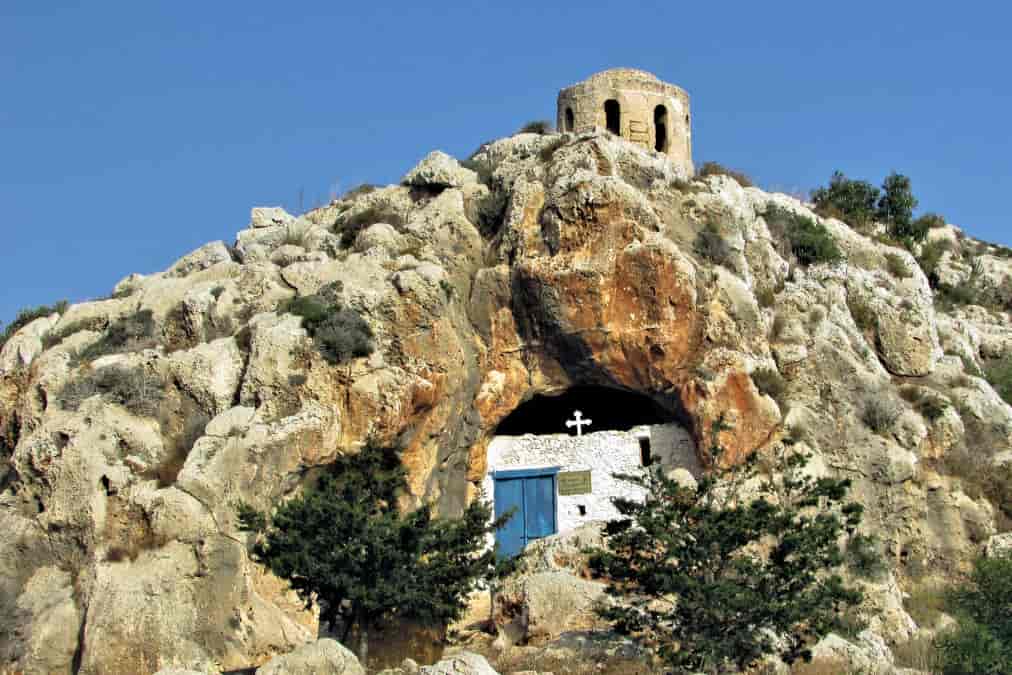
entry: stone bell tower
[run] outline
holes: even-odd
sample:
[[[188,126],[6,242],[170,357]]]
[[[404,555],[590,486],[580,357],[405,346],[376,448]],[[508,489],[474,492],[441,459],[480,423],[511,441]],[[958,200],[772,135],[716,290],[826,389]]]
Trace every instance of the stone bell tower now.
[[[596,73],[584,81],[561,90],[558,96],[557,127],[560,131],[577,133],[598,128],[607,130],[629,141],[664,154],[691,174],[694,170],[692,162],[689,96],[684,90],[674,85],[663,82],[651,73],[635,69],[617,68]]]

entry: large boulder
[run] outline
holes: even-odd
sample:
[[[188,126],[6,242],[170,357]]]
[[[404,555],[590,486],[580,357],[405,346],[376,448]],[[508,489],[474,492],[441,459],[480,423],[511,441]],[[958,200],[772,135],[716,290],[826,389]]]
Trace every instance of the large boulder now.
[[[422,666],[419,670],[420,675],[499,675],[483,656],[467,651],[462,651],[445,656],[434,665]]]
[[[433,151],[428,155],[401,180],[403,185],[418,187],[434,187],[439,188],[460,187],[477,181],[477,176],[475,172],[460,166],[456,159],[440,151]]]
[[[365,671],[356,658],[349,650],[335,640],[325,638],[302,646],[287,654],[276,657],[257,670],[257,675],[365,675]]]

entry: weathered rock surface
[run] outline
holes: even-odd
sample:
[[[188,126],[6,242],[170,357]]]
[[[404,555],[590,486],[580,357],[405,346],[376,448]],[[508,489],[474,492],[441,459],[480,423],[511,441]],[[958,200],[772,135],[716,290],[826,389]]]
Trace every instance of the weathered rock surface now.
[[[233,512],[237,499],[265,509],[297,492],[312,470],[371,443],[396,447],[408,472],[409,502],[432,501],[442,514],[455,514],[475,495],[486,471],[486,449],[500,422],[531,397],[589,384],[639,392],[688,427],[701,449],[719,440],[727,463],[778,445],[788,430],[824,472],[851,479],[870,531],[879,537],[894,573],[868,611],[879,616],[875,631],[891,640],[904,638],[910,627],[897,599],[914,570],[942,576],[963,572],[998,529],[1000,504],[991,504],[967,467],[1000,465],[1012,459],[1012,410],[975,370],[990,359],[1012,355],[1009,315],[995,308],[1006,289],[1002,253],[990,247],[984,264],[966,273],[993,304],[937,311],[927,279],[910,255],[811,213],[804,203],[716,176],[691,182],[666,158],[605,134],[519,135],[484,145],[466,164],[434,152],[398,185],[362,190],[296,218],[277,208],[256,209],[232,248],[218,241],[185,256],[165,272],[125,278],[112,298],[79,304],[24,327],[0,351],[0,548],[0,670],[99,673],[143,673],[165,668],[253,668],[316,638],[318,618],[251,559]],[[334,365],[320,353],[288,301],[322,291],[363,319],[372,332],[373,353]],[[586,607],[556,617],[546,597],[561,584],[583,599],[597,592],[581,579],[558,581],[579,562],[574,546],[537,552],[536,581],[520,585],[529,616],[522,631],[552,635]],[[837,241],[845,260],[831,265],[793,266],[780,234],[765,221],[771,204],[821,221]],[[697,254],[696,237],[710,223],[718,223],[730,253],[719,266]],[[876,434],[861,421],[872,398],[897,408],[893,422]],[[775,398],[760,392],[752,377],[760,369],[775,370],[786,382]],[[121,368],[120,395],[94,386],[97,371]],[[960,258],[940,272],[958,278],[970,240],[952,234]],[[912,388],[938,401],[938,416],[913,403]],[[712,424],[722,416],[731,428],[710,439]],[[911,274],[893,277],[888,261],[898,259]]]
[[[446,656],[434,665],[421,667],[418,672],[422,675],[499,675],[489,664],[483,656],[467,651],[460,651]]]
[[[351,652],[333,639],[323,639],[304,645],[288,654],[276,657],[258,670],[258,675],[364,675],[365,671]]]

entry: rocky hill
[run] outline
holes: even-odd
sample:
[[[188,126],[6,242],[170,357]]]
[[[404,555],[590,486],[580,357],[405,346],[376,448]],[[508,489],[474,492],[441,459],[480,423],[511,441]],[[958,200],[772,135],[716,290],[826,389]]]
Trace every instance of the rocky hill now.
[[[852,479],[868,528],[881,542],[892,572],[867,584],[869,627],[887,642],[904,641],[919,629],[901,605],[905,589],[960,574],[994,534],[1011,529],[1012,478],[1012,409],[981,374],[991,364],[1012,356],[1012,280],[1007,251],[972,240],[950,225],[932,230],[919,258],[880,237],[816,215],[797,199],[742,186],[725,175],[693,180],[664,158],[608,134],[520,135],[486,144],[466,163],[432,152],[396,186],[361,189],[298,218],[276,208],[257,208],[233,245],[215,241],[184,257],[162,273],[124,278],[109,298],[75,305],[25,326],[4,345],[0,358],[0,665],[4,672],[144,673],[170,666],[226,671],[254,667],[317,638],[317,618],[278,580],[249,559],[247,535],[238,530],[233,506],[239,499],[265,510],[297,489],[318,468],[371,442],[398,448],[409,473],[410,501],[432,500],[448,515],[473,498],[485,472],[486,448],[499,423],[523,401],[578,385],[601,385],[645,394],[690,430],[704,449],[712,422],[723,414],[733,429],[720,435],[727,463],[789,439],[814,453],[813,470]],[[821,223],[843,256],[832,263],[799,257],[790,239],[792,222]],[[306,297],[338,318],[318,327],[306,318]],[[921,266],[958,293],[935,294]]]

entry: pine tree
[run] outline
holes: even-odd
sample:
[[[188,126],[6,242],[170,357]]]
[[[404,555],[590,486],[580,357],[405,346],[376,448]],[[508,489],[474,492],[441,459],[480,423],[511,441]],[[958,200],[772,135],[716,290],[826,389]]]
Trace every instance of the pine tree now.
[[[462,517],[436,519],[428,505],[404,514],[398,507],[397,498],[405,486],[404,469],[394,452],[370,447],[357,455],[339,458],[312,488],[278,507],[271,518],[244,504],[237,506],[242,527],[259,533],[253,548],[253,558],[269,567],[277,576],[288,580],[309,608],[315,601],[319,606],[321,622],[327,622],[333,631],[342,630],[341,641],[346,644],[353,631],[360,637],[356,650],[363,664],[368,657],[368,632],[398,618],[442,627],[460,617],[469,595],[482,580],[509,572],[497,560],[494,550],[486,550],[487,536],[503,524],[503,519],[492,523],[490,505],[478,499],[465,509]]]
[[[667,664],[680,672],[695,671],[717,672],[731,663],[742,670],[773,653],[788,661],[809,657],[808,647],[836,625],[843,610],[860,602],[862,594],[848,587],[834,570],[844,562],[839,539],[857,528],[862,512],[860,505],[844,502],[850,481],[825,478],[813,479],[802,471],[808,457],[785,451],[769,478],[756,480],[756,461],[700,478],[695,488],[684,487],[665,476],[659,467],[648,474],[622,477],[647,490],[644,502],[621,498],[613,501],[623,517],[606,525],[605,548],[593,552],[591,568],[609,581],[608,593],[620,600],[599,611],[621,633],[633,636],[654,649]],[[726,428],[721,420],[714,426],[712,437]],[[710,452],[719,460],[720,448],[715,442]],[[760,496],[749,496],[761,484]]]

